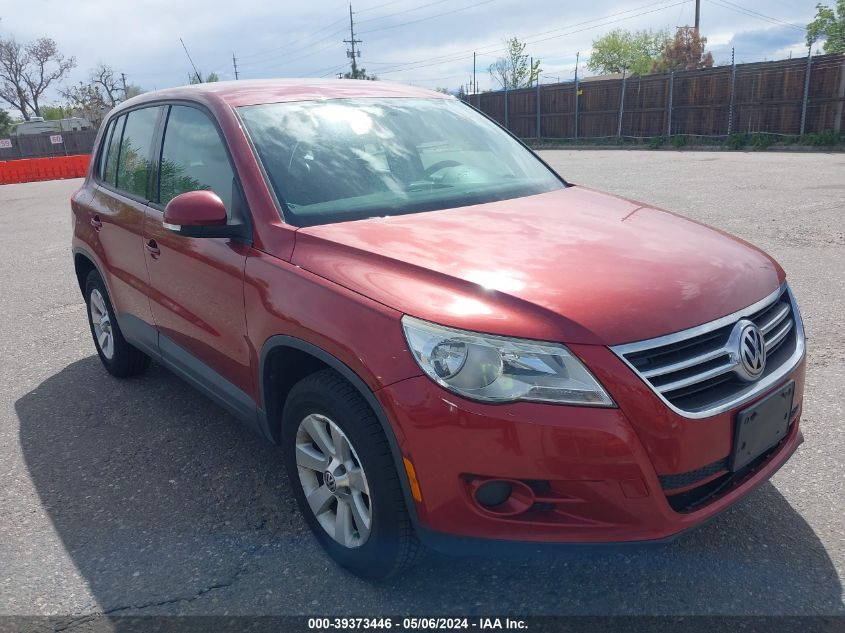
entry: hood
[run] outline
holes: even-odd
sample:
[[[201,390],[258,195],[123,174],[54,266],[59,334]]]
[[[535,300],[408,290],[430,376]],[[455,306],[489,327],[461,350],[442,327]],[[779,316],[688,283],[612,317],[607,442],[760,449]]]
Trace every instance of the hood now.
[[[651,338],[692,327],[740,310],[772,293],[784,279],[783,271],[768,255],[744,241],[664,210],[579,187],[572,187],[545,194],[462,208],[301,228],[297,233],[292,263],[406,314],[454,327],[495,334],[574,343],[612,345]]]

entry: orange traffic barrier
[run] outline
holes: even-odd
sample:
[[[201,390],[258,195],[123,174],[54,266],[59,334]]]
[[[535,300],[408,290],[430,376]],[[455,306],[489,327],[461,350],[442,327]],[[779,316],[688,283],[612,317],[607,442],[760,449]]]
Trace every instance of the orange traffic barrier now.
[[[90,154],[79,155],[0,161],[0,185],[7,184],[58,179],[85,177],[90,160]]]

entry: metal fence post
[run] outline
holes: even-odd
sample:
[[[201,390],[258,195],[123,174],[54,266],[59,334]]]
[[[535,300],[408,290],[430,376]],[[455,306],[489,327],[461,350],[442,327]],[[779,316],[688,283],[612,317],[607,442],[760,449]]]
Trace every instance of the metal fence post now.
[[[808,55],[805,73],[804,92],[803,97],[800,127],[800,134],[805,135],[806,116],[807,112],[809,91],[812,55],[812,49],[811,45],[808,49]]]
[[[541,92],[540,79],[538,74],[537,80],[536,93],[536,136],[538,140],[542,138],[541,119]]]
[[[673,102],[674,80],[674,71],[671,71],[669,75],[668,92],[668,102],[667,111],[668,109],[667,119],[666,136],[671,138],[672,130],[672,120]]]
[[[504,93],[504,116],[505,128],[509,130],[509,108],[508,104],[509,98],[509,93],[508,88],[509,87],[505,86]]]
[[[574,138],[577,143],[579,135],[579,84],[578,65],[580,57],[580,51],[576,55],[575,78],[574,76],[575,83],[574,106]]]
[[[735,97],[736,64],[735,63],[735,51],[732,47],[732,59],[731,82],[729,113],[727,133],[728,137],[732,134],[734,113]]]
[[[618,122],[617,133],[617,137],[621,138],[622,133],[622,129],[624,109],[624,103],[626,84],[626,69],[623,68],[623,75],[621,87],[620,101]]]

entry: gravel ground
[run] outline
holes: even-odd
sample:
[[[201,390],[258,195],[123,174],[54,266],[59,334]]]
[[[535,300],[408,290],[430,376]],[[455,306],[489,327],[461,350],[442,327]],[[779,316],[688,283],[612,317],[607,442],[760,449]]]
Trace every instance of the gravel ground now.
[[[496,560],[429,555],[414,570],[387,585],[370,585],[339,571],[321,553],[296,510],[276,449],[254,438],[223,411],[157,365],[144,378],[123,382],[108,377],[93,352],[69,253],[68,198],[79,180],[0,186],[0,352],[0,614],[55,614],[72,618],[96,612],[127,614],[306,614],[388,615],[473,614],[843,614],[842,583],[845,572],[845,444],[842,421],[845,378],[845,227],[845,155],[610,151],[547,151],[542,155],[570,181],[614,192],[683,213],[743,237],[772,253],[788,272],[803,311],[808,334],[809,367],[803,426],[807,441],[774,480],[707,525],[666,546],[563,552],[551,558]]]

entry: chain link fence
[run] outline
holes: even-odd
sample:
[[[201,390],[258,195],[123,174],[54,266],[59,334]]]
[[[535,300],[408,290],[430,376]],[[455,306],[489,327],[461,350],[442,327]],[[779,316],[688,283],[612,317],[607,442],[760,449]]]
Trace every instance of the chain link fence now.
[[[778,61],[731,65],[662,75],[635,76],[609,79],[598,77],[575,82],[539,85],[529,88],[468,95],[466,100],[523,139],[634,139],[643,140],[675,136],[705,137],[723,139],[733,134],[766,134],[787,136],[831,132],[837,135],[845,132],[845,55],[836,54]]]

